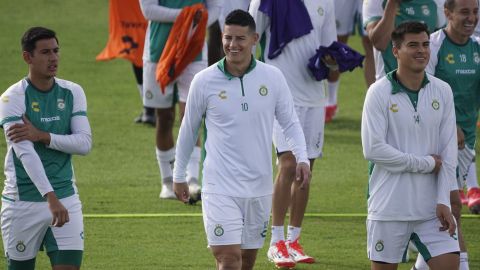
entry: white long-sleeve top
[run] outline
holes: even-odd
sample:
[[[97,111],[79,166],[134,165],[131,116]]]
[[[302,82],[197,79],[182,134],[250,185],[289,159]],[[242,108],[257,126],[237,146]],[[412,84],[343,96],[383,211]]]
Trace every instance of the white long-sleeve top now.
[[[79,84],[56,78],[54,85],[50,91],[39,91],[26,78],[8,88],[1,96],[0,109],[0,124],[4,129],[7,145],[7,153],[5,159],[4,172],[6,177],[4,189],[2,195],[6,198],[12,200],[35,201],[43,201],[46,193],[54,191],[60,199],[76,193],[76,189],[71,161],[71,154],[86,155],[91,149],[92,145],[91,130],[86,113],[87,105],[85,95]],[[51,140],[49,145],[27,141],[22,141],[17,143],[11,142],[6,134],[9,128],[16,123],[23,123],[22,115],[26,116],[36,128],[50,133]]]
[[[207,132],[205,146],[206,154],[203,170],[203,192],[220,194],[235,197],[258,197],[272,194],[272,137],[273,121],[275,116],[283,129],[289,144],[298,162],[304,162],[308,164],[304,135],[295,112],[292,98],[287,84],[284,77],[278,68],[256,61],[253,58],[249,69],[241,78],[230,75],[224,68],[224,59],[197,74],[192,81],[188,96],[185,115],[181,125],[177,143],[174,171],[174,182],[185,182],[186,173],[186,167],[197,138],[198,131],[204,115]]]
[[[455,171],[457,164],[457,142],[453,96],[450,86],[444,82],[427,74],[423,86],[419,91],[416,110],[403,88],[393,77],[391,72],[371,86],[366,95],[362,117],[362,124],[361,133],[364,157],[375,165],[369,179],[368,196],[368,218],[374,220],[395,220],[399,221],[422,220],[434,218],[437,204],[443,204],[450,207],[450,191],[451,181],[456,181]],[[431,173],[435,165],[432,154],[440,155],[443,163],[437,175]]]

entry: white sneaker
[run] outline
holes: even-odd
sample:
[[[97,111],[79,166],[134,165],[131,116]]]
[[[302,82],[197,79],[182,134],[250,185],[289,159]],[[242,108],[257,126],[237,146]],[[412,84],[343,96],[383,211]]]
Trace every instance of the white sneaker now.
[[[315,262],[315,260],[313,257],[309,256],[304,253],[303,248],[298,241],[298,239],[292,242],[288,241],[285,243],[290,257],[297,263],[305,263],[310,264]]]
[[[296,264],[294,260],[290,257],[286,246],[284,241],[280,240],[272,246],[271,245],[267,253],[267,256],[270,261],[274,263],[277,268],[291,268],[295,267]]]
[[[201,199],[201,189],[200,185],[197,184],[199,183],[193,182],[189,184],[189,189],[190,199],[191,203],[195,203]]]
[[[162,188],[160,193],[159,196],[162,199],[176,199],[175,192],[174,194],[173,188],[173,184],[171,183],[167,184],[162,184]]]

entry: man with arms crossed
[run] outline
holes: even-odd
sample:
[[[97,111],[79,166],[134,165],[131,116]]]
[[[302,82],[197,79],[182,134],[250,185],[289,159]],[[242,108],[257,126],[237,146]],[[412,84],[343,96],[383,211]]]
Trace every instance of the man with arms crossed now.
[[[255,22],[248,12],[241,10],[234,10],[226,18],[222,41],[225,56],[222,60],[197,74],[192,81],[186,107],[186,111],[179,133],[174,171],[174,190],[179,200],[188,202],[189,193],[185,171],[191,153],[196,141],[199,128],[204,115],[208,133],[205,145],[207,155],[204,162],[202,196],[204,224],[208,242],[217,263],[217,269],[253,269],[258,249],[262,247],[267,233],[271,207],[272,191],[272,169],[271,158],[273,119],[277,119],[285,134],[298,163],[296,179],[304,186],[308,185],[310,178],[310,170],[307,157],[304,136],[295,111],[292,98],[286,81],[280,70],[272,66],[256,61],[250,52],[258,39],[258,35],[255,31]]]
[[[392,34],[393,52],[399,67],[374,83],[368,90],[363,111],[361,132],[364,157],[375,165],[371,168],[368,190],[367,249],[372,269],[397,269],[398,263],[405,259],[409,240],[413,241],[432,269],[458,269],[459,261],[459,246],[455,231],[455,220],[450,209],[450,188],[455,178],[455,171],[457,163],[457,143],[453,97],[450,85],[424,72],[430,56],[429,41],[429,33],[426,25],[419,22],[407,22],[399,25]]]
[[[80,270],[84,245],[82,206],[77,192],[71,159],[73,154],[86,155],[91,149],[92,142],[90,126],[86,113],[86,98],[82,88],[76,83],[56,78],[59,59],[59,47],[57,38],[54,31],[40,27],[32,27],[24,34],[21,41],[24,61],[30,66],[28,76],[10,87],[1,95],[0,110],[0,123],[5,131],[7,146],[7,152],[4,171],[6,178],[2,198],[1,223],[3,243],[9,270],[34,270],[36,254],[41,247],[45,248],[54,270]]]
[[[431,57],[426,71],[448,83],[453,91],[457,127],[458,150],[458,169],[457,182],[453,183],[451,194],[451,201],[457,200],[456,204],[452,203],[452,211],[457,220],[461,253],[460,254],[460,270],[468,269],[468,258],[466,248],[460,228],[461,205],[459,191],[463,193],[463,184],[469,169],[473,162],[475,156],[476,124],[478,117],[478,107],[477,97],[480,90],[480,43],[471,37],[478,21],[478,0],[446,0],[445,5],[445,13],[448,23],[446,27],[432,34],[430,41]],[[428,269],[422,262],[417,260],[416,269]]]

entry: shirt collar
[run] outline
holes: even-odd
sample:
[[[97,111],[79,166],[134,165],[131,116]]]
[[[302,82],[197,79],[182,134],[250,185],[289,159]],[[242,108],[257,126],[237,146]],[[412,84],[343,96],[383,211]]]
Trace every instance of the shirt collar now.
[[[409,91],[413,91],[404,86],[398,81],[396,77],[396,73],[397,69],[395,69],[387,74],[386,76],[389,81],[390,81],[392,85],[392,89],[391,93],[394,94],[401,92]],[[428,77],[427,79],[427,75],[424,71],[424,76],[420,89],[425,87],[429,82]]]
[[[217,67],[224,73],[226,77],[230,80],[235,77],[235,76],[228,72],[225,66],[225,63],[226,59],[225,57],[223,58],[217,62]],[[245,73],[246,74],[248,73],[255,68],[256,64],[256,61],[252,54],[250,64]]]

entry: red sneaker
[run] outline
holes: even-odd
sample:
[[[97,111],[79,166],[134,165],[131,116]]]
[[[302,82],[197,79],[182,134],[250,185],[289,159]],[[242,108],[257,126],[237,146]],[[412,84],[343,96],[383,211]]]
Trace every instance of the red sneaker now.
[[[467,194],[468,202],[468,206],[470,210],[473,214],[480,214],[480,188],[476,187],[469,189]]]
[[[270,261],[274,263],[277,268],[286,268],[290,269],[295,267],[296,263],[292,257],[290,256],[285,243],[282,239],[272,246],[271,245],[267,253],[267,256]]]
[[[287,244],[287,249],[290,256],[297,263],[305,263],[310,264],[315,262],[315,260],[313,257],[309,256],[304,253],[303,248],[298,241],[298,239],[292,242],[287,241],[286,246]]]
[[[335,117],[337,110],[337,105],[329,105],[325,107],[325,123],[331,122]]]

